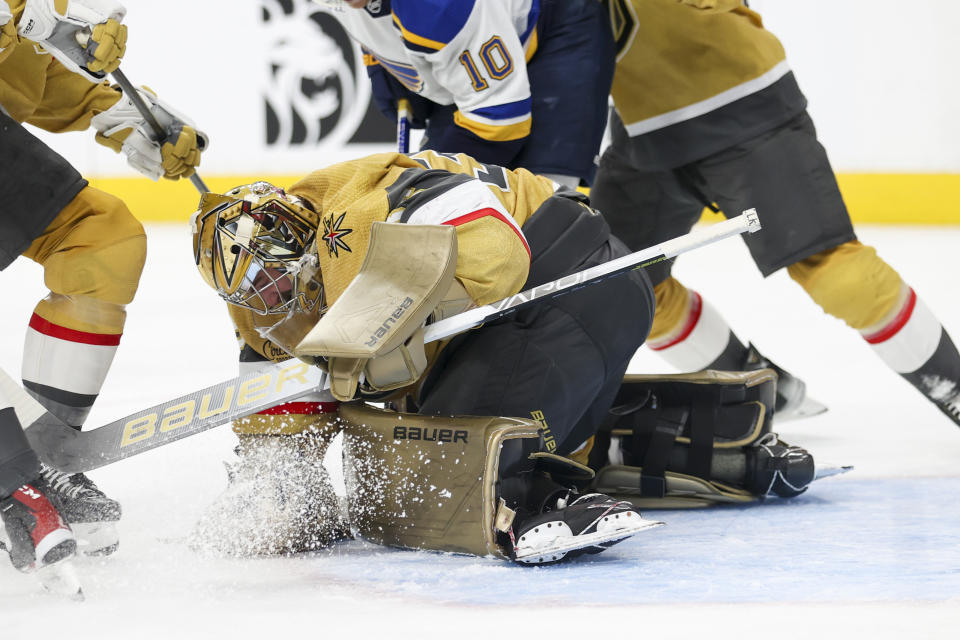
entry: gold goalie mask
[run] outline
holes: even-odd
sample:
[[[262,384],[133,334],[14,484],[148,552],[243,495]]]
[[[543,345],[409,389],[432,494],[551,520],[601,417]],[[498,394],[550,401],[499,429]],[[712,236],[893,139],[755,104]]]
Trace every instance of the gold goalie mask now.
[[[206,193],[202,197],[198,209],[191,218],[195,262],[203,278],[226,302],[263,314],[319,311],[324,304],[322,281],[314,249],[318,216],[304,201],[265,181],[236,187],[225,194]]]

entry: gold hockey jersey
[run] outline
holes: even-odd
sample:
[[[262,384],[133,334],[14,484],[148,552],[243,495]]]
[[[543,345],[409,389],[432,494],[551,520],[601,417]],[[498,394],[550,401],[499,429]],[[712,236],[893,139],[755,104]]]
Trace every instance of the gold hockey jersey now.
[[[740,0],[610,0],[611,16],[618,47],[618,59],[611,93],[625,132],[631,138],[633,159],[642,168],[671,168],[704,157],[787,121],[805,108],[806,102],[787,63],[784,48],[777,38],[763,27],[762,18]]]
[[[55,133],[88,129],[92,117],[110,108],[120,99],[121,94],[106,83],[92,83],[83,77],[66,69],[49,54],[31,41],[23,40],[10,45],[0,53],[0,104],[10,117],[20,122],[24,122]]]
[[[482,164],[463,154],[449,155],[426,151],[410,156],[394,153],[378,154],[315,171],[292,186],[288,192],[309,202],[318,213],[317,247],[327,304],[332,306],[359,272],[366,253],[373,221],[416,224],[444,224],[456,227],[458,246],[456,276],[475,303],[482,306],[520,291],[527,278],[530,264],[530,250],[521,228],[546,199],[554,195],[554,182],[521,169],[511,171],[495,165]],[[255,328],[271,326],[282,318],[261,315],[234,306],[229,309],[243,342],[268,359],[283,359],[278,349],[258,335]]]

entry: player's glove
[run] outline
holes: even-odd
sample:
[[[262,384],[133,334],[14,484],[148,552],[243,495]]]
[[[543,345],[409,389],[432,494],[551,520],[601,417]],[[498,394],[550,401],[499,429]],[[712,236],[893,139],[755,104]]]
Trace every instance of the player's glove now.
[[[27,0],[19,22],[19,35],[40,44],[70,70],[83,75],[92,81],[98,81],[104,74],[116,70],[125,51],[127,27],[121,24],[126,11],[122,5],[112,0]]]
[[[160,142],[156,141],[154,132],[127,96],[123,96],[108,110],[93,117],[90,124],[97,130],[96,138],[97,142],[125,155],[130,166],[153,180],[158,180],[161,176],[173,180],[192,175],[201,158],[201,154],[208,145],[207,135],[195,128],[193,122],[159,99],[153,91],[146,87],[141,87],[139,93],[168,135]]]
[[[411,385],[421,377],[428,365],[425,350],[423,329],[421,328],[398,347],[382,355],[369,359],[330,357],[324,367],[330,376],[331,391],[338,400],[346,401],[355,398],[362,373],[364,381],[359,387],[360,394],[372,396]]]
[[[406,99],[410,102],[411,114],[410,128],[419,129],[424,128],[432,110],[434,103],[404,87],[399,81],[379,64],[365,67],[371,82],[373,99],[378,108],[385,116],[393,121],[397,120],[397,102],[401,99]]]

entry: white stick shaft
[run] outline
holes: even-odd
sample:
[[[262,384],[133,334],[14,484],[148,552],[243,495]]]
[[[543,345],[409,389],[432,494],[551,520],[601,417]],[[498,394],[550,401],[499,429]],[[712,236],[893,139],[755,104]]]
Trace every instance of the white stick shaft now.
[[[636,268],[664,260],[717,241],[746,232],[752,233],[760,230],[760,222],[755,210],[750,208],[740,215],[720,223],[694,230],[689,233],[654,246],[563,277],[557,280],[542,284],[494,303],[473,309],[429,325],[425,328],[424,343],[441,340],[500,317],[536,300],[548,298],[573,287],[582,286]]]

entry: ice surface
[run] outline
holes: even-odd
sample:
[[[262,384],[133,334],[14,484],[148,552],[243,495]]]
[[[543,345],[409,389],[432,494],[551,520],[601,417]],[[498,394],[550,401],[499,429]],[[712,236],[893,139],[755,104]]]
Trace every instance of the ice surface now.
[[[93,479],[124,504],[120,550],[110,558],[77,560],[87,602],[64,601],[42,594],[37,582],[0,559],[0,640],[33,639],[61,633],[73,638],[218,638],[307,637],[474,638],[551,631],[563,638],[615,634],[652,639],[703,637],[850,638],[954,638],[960,617],[960,471],[960,431],[883,365],[847,327],[822,313],[784,273],[762,281],[737,239],[680,258],[675,274],[711,300],[738,331],[778,363],[806,380],[811,394],[831,407],[825,415],[780,426],[783,439],[809,448],[820,461],[857,466],[853,472],[819,482],[804,496],[757,505],[684,512],[644,512],[668,526],[641,533],[600,555],[557,567],[528,568],[461,556],[390,550],[355,542],[305,557],[241,560],[197,556],[184,541],[202,509],[226,484],[222,464],[236,442],[229,430],[221,428],[91,473]],[[149,260],[113,370],[88,424],[94,426],[235,374],[235,345],[226,311],[193,271],[187,225],[149,227]],[[859,228],[860,236],[902,273],[949,329],[960,335],[957,275],[960,271],[960,229]],[[43,285],[39,267],[21,259],[0,275],[5,294],[0,366],[17,376],[24,328]],[[631,367],[637,371],[666,370],[653,354],[641,352]]]

